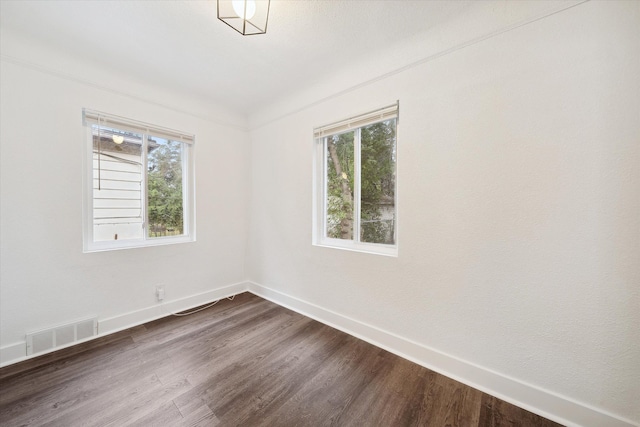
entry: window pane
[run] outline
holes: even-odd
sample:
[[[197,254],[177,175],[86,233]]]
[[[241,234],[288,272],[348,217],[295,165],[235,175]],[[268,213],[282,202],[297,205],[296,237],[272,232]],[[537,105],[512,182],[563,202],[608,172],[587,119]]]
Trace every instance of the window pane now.
[[[326,237],[353,240],[353,224],[354,160],[354,132],[326,137],[326,177],[327,181],[326,196]]]
[[[363,242],[389,244],[395,244],[395,163],[396,119],[377,123],[361,128],[361,185],[360,240]]]
[[[143,179],[141,154],[142,150],[142,135],[96,125],[92,125],[93,153],[93,225],[94,241],[107,241],[133,239],[139,239],[143,237],[143,216],[142,189],[141,184]]]
[[[184,234],[183,219],[182,143],[157,137],[149,137],[147,150],[148,208],[148,238],[180,235]]]

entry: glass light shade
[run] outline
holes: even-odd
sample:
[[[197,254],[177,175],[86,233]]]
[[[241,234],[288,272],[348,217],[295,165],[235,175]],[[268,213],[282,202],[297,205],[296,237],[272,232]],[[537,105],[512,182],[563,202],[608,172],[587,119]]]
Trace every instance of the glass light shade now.
[[[256,7],[255,0],[232,0],[232,4],[233,8],[237,15],[243,19],[250,19],[254,16],[256,11]]]
[[[243,35],[249,35],[262,34],[266,33],[269,12],[270,0],[217,0],[217,14],[219,19]]]

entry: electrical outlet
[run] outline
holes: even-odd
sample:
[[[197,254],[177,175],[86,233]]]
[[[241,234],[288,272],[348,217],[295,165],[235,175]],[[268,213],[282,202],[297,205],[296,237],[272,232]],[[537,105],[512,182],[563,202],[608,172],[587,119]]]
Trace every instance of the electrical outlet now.
[[[160,302],[164,300],[165,294],[165,289],[164,285],[156,285],[155,291],[156,289],[156,297],[158,302]]]

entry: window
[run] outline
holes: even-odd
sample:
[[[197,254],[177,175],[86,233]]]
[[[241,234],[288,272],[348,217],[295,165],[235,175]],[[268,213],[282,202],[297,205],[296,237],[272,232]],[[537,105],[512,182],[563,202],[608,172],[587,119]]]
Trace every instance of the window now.
[[[193,150],[194,136],[179,132],[85,109],[83,113],[83,120],[87,131],[85,163],[84,232],[84,248],[85,252],[195,241],[195,222],[193,172]]]
[[[315,146],[314,221],[313,244],[388,255],[397,255],[396,162],[396,141],[398,114],[398,103],[391,106],[336,123],[314,129]]]

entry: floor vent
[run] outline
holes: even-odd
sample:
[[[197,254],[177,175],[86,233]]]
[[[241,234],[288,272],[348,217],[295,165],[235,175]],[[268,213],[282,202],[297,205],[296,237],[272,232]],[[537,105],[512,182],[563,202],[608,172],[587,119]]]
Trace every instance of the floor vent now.
[[[66,346],[75,342],[97,335],[97,318],[88,318],[42,330],[26,334],[27,350],[27,356],[51,350],[62,346]]]

